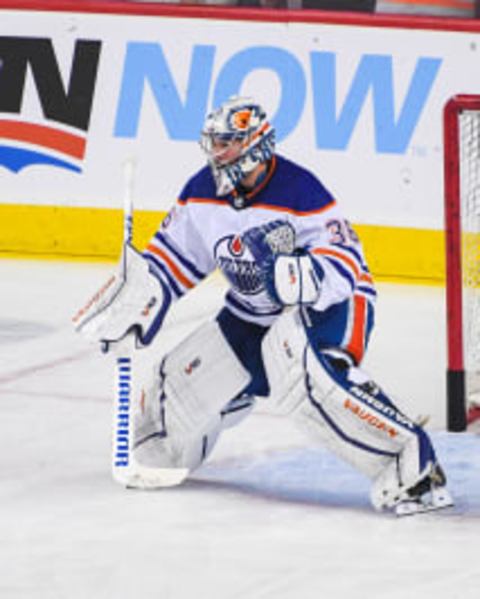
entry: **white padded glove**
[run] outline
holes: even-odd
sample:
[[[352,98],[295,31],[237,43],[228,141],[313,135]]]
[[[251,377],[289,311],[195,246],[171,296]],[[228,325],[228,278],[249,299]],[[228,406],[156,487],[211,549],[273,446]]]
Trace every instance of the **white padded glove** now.
[[[148,263],[135,249],[127,244],[123,258],[123,264],[117,273],[112,275],[107,281],[89,301],[72,319],[75,329],[90,340],[98,342],[106,349],[110,343],[121,340],[133,329],[136,334],[137,340],[142,345],[148,345],[159,330],[171,302],[171,296],[167,287],[149,271]]]

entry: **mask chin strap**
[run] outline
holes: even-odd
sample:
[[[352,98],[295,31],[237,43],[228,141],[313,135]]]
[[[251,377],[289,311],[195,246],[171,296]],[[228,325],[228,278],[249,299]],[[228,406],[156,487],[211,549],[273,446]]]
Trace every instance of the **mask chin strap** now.
[[[243,177],[241,173],[236,173],[229,167],[218,168],[215,164],[211,164],[211,167],[215,182],[218,196],[223,196],[227,195],[233,191]]]
[[[242,186],[241,181],[249,175],[255,168],[261,164],[266,163],[271,159],[273,152],[269,149],[260,153],[256,152],[257,148],[252,148],[234,164],[228,165],[220,168],[211,163],[212,170],[216,184],[217,194],[221,196],[229,194],[235,189],[241,193],[247,193],[256,187],[263,179],[266,175],[268,169],[262,172],[251,189],[247,189]]]
[[[255,191],[262,183],[266,178],[270,169],[270,163],[259,173],[253,185],[248,187],[239,182],[232,191],[229,201],[230,205],[238,211],[247,207],[251,197],[255,192]]]

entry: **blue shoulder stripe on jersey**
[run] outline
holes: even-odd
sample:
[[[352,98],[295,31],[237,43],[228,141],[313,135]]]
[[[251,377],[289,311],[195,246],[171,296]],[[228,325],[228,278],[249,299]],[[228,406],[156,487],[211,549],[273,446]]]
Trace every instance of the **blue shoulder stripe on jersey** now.
[[[374,288],[370,287],[367,287],[363,285],[361,285],[357,287],[356,291],[357,291],[368,296],[372,296],[370,297],[375,298],[377,297],[377,293]]]
[[[185,258],[167,239],[164,235],[159,232],[156,232],[155,236],[178,260],[193,276],[200,280],[204,279],[206,275],[195,267],[192,262]]]
[[[343,267],[339,261],[332,257],[323,254],[322,258],[330,263],[340,275],[348,281],[353,291],[356,285],[355,279],[347,269]]]
[[[352,255],[361,267],[361,268],[367,272],[368,272],[368,269],[360,253],[354,248],[353,247],[338,243],[334,243],[333,242],[332,247],[337,247],[348,253]]]
[[[143,254],[147,261],[149,261],[153,265],[154,269],[153,274],[155,274],[159,280],[162,280],[160,274],[166,278],[168,286],[171,290],[177,297],[181,297],[184,293],[179,287],[173,277],[163,263],[158,260],[155,256],[149,253]],[[160,272],[155,273],[155,269]]]

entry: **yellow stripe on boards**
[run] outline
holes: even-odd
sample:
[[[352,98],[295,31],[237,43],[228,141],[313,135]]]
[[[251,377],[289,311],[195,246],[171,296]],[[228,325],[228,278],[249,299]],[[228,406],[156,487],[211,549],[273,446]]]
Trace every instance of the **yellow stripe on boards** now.
[[[0,205],[0,253],[4,255],[25,255],[43,257],[73,258],[115,260],[120,254],[123,236],[123,211],[116,209],[46,206]],[[164,212],[136,211],[134,215],[134,244],[142,249],[154,233],[165,214]]]
[[[117,209],[23,205],[0,205],[0,254],[9,257],[32,257],[77,260],[116,260],[120,254],[123,235],[123,212]],[[355,225],[355,229],[361,237],[370,269],[376,279],[439,284],[444,282],[444,231],[370,225]],[[157,229],[166,212],[136,210],[134,216],[134,245],[142,250]]]
[[[439,230],[420,229],[367,225],[353,225],[362,240],[364,246],[367,262],[374,277],[381,279],[434,284],[443,284],[445,280],[445,249],[444,232]]]

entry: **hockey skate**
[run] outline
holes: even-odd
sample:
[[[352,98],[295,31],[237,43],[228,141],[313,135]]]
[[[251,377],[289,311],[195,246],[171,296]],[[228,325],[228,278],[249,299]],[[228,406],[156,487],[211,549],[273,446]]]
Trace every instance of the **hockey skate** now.
[[[398,516],[405,516],[434,511],[454,506],[453,500],[446,487],[446,478],[444,472],[438,464],[435,464],[430,473],[408,490],[404,491],[399,497],[398,501],[393,507],[394,513]]]

